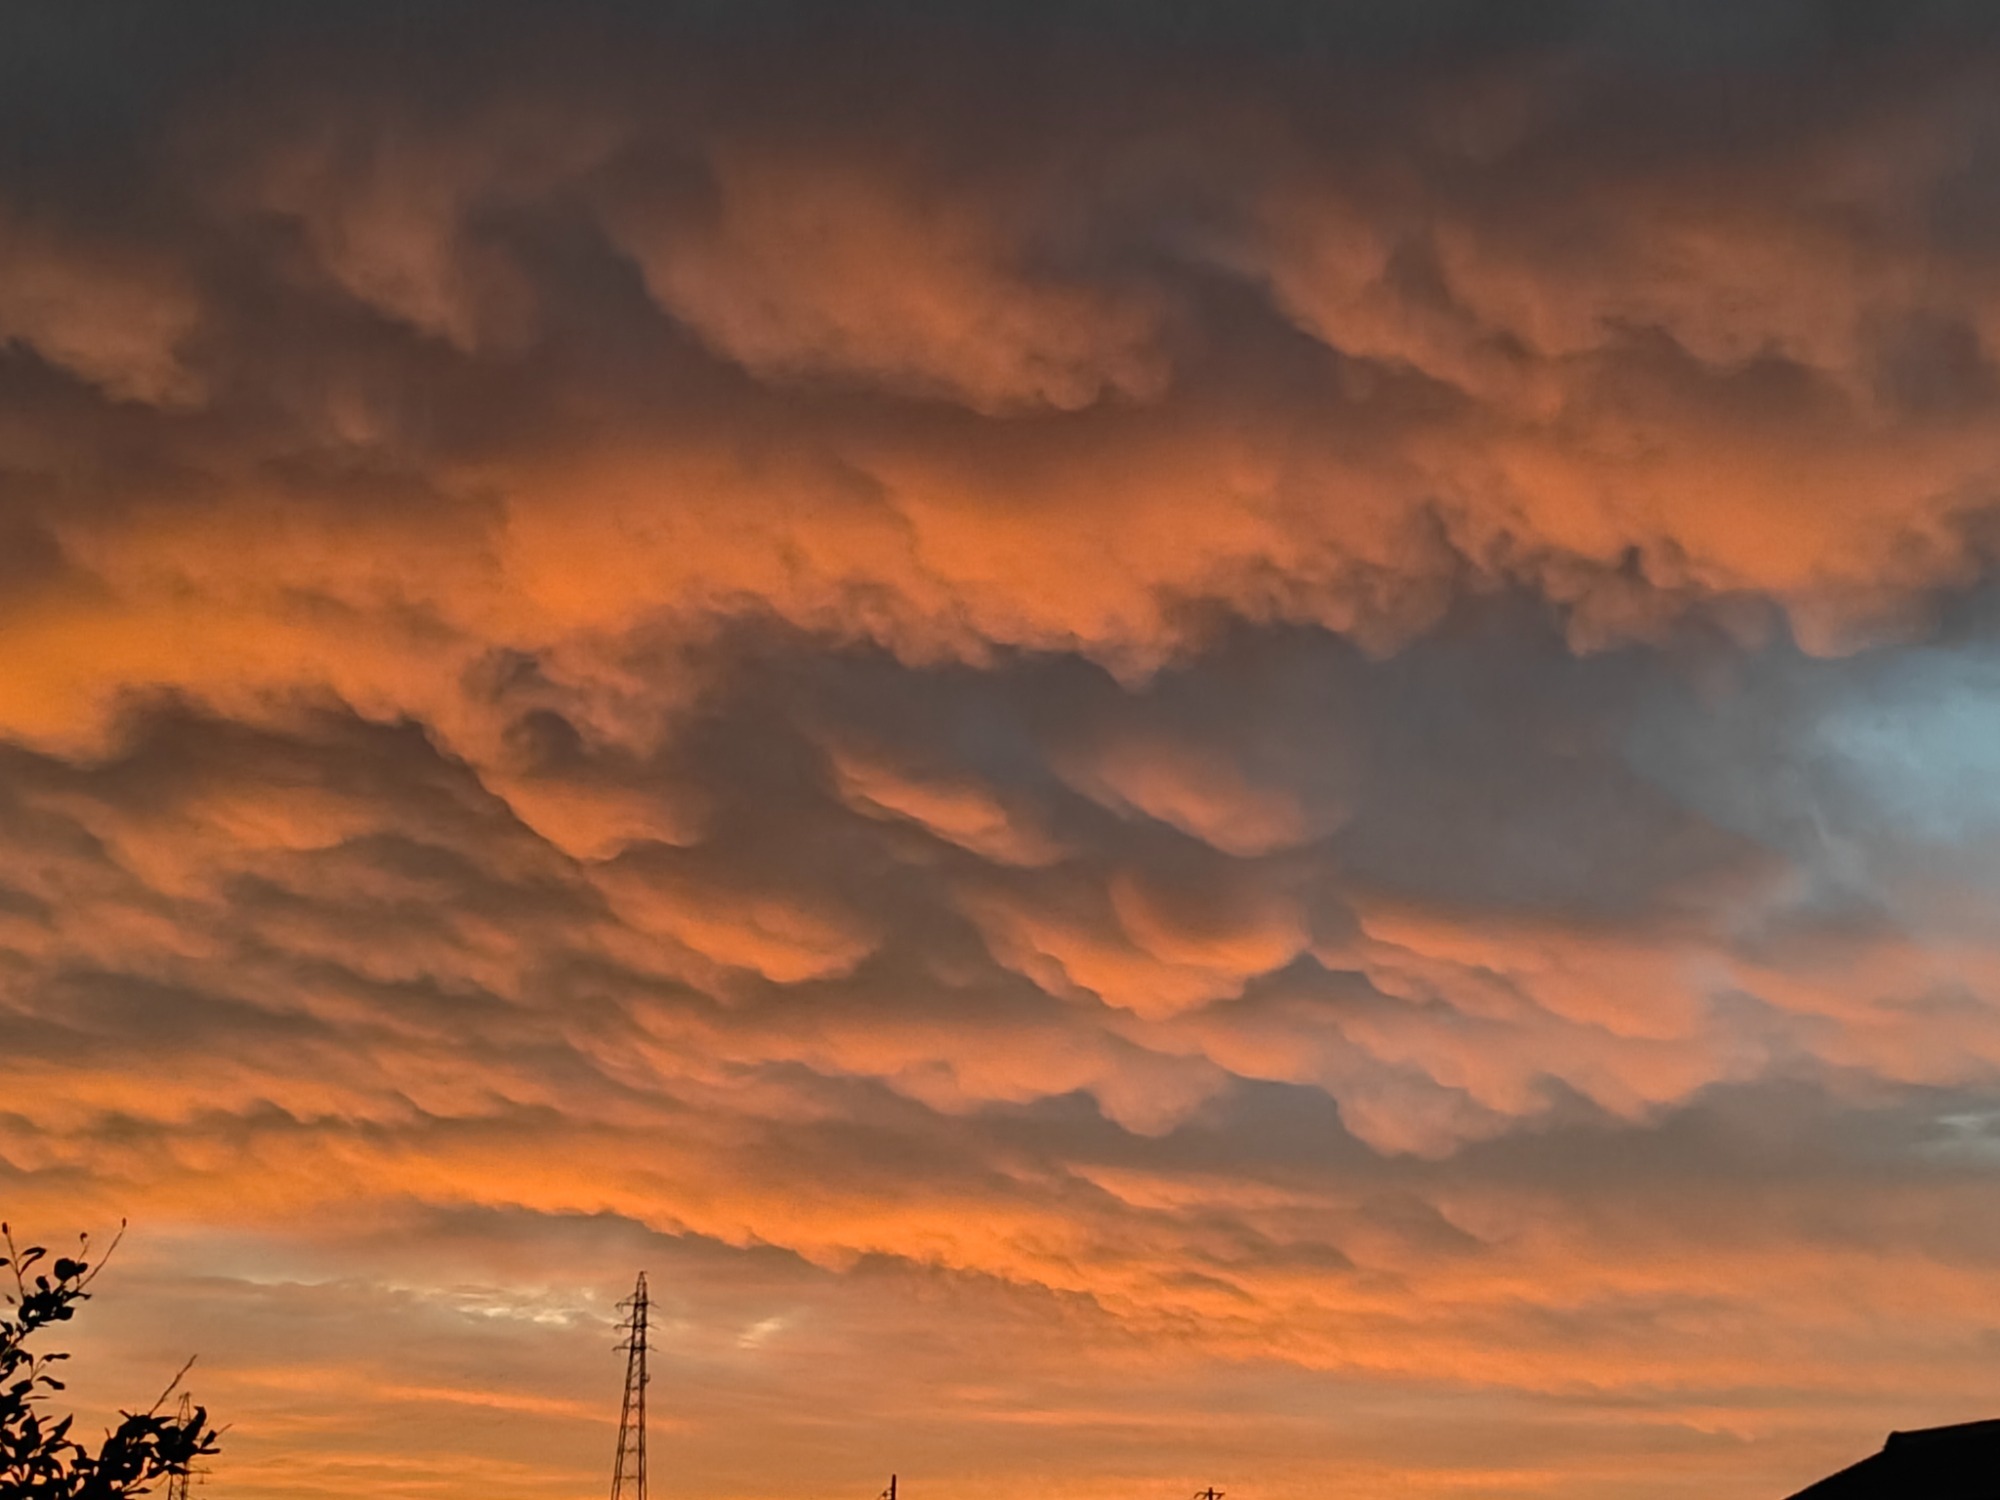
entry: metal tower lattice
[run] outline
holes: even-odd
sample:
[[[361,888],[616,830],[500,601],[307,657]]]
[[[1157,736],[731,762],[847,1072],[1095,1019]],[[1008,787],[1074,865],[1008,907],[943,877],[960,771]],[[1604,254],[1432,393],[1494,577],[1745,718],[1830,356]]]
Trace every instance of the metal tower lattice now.
[[[646,1274],[640,1272],[632,1296],[618,1306],[629,1315],[624,1325],[626,1338],[617,1347],[629,1355],[610,1500],[647,1500],[646,1407],[649,1302]]]
[[[876,1500],[897,1500],[897,1476],[892,1473],[888,1486],[882,1491]]]
[[[165,1500],[190,1500],[190,1487],[194,1469],[190,1467],[169,1476]],[[176,1416],[177,1423],[184,1428],[192,1418],[192,1401],[189,1393],[183,1392],[179,1398]]]

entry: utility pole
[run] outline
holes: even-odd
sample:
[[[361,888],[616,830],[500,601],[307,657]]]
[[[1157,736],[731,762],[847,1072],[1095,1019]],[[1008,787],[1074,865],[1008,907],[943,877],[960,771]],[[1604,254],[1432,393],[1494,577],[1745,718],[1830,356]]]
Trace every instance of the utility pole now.
[[[623,1325],[626,1338],[616,1348],[628,1354],[627,1369],[610,1500],[647,1500],[646,1405],[649,1300],[646,1273],[640,1272],[632,1296],[617,1306],[629,1316]]]

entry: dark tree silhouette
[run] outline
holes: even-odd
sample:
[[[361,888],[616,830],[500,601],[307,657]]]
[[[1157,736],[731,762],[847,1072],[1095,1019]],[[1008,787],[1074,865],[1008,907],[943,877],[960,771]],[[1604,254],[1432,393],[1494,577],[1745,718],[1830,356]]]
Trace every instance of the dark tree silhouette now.
[[[81,1237],[77,1256],[49,1259],[43,1247],[17,1248],[8,1225],[0,1224],[5,1250],[0,1267],[12,1273],[13,1291],[4,1297],[5,1312],[0,1314],[0,1500],[115,1500],[147,1493],[155,1483],[187,1472],[196,1459],[216,1451],[217,1432],[208,1427],[206,1409],[194,1405],[185,1418],[159,1414],[186,1371],[186,1365],[148,1411],[122,1411],[119,1427],[107,1434],[95,1452],[69,1437],[73,1417],[47,1421],[47,1394],[64,1388],[49,1368],[69,1356],[61,1352],[31,1353],[26,1344],[50,1325],[70,1321],[103,1263],[90,1264],[88,1237]]]

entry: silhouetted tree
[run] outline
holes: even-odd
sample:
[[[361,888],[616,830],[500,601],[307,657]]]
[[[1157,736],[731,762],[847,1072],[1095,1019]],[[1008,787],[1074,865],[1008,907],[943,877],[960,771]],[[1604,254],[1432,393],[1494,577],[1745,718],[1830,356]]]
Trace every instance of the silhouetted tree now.
[[[73,1417],[45,1421],[46,1393],[64,1389],[49,1368],[69,1356],[61,1352],[31,1353],[26,1344],[50,1325],[70,1321],[101,1266],[88,1262],[89,1238],[80,1238],[78,1256],[49,1259],[43,1247],[17,1248],[8,1225],[0,1224],[6,1252],[0,1267],[12,1273],[14,1291],[4,1296],[6,1311],[0,1318],[0,1500],[115,1500],[147,1493],[155,1483],[188,1471],[197,1458],[215,1452],[217,1433],[208,1427],[206,1409],[193,1405],[186,1417],[161,1415],[159,1410],[178,1385],[186,1365],[148,1411],[121,1413],[122,1420],[94,1452],[69,1437]]]

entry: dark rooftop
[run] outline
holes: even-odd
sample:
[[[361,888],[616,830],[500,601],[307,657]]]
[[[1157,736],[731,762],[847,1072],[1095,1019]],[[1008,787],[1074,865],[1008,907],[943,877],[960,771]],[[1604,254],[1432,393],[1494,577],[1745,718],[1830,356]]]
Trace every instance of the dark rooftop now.
[[[1790,1500],[2000,1500],[2000,1420],[1988,1420],[1891,1434],[1879,1452],[1797,1493]]]

